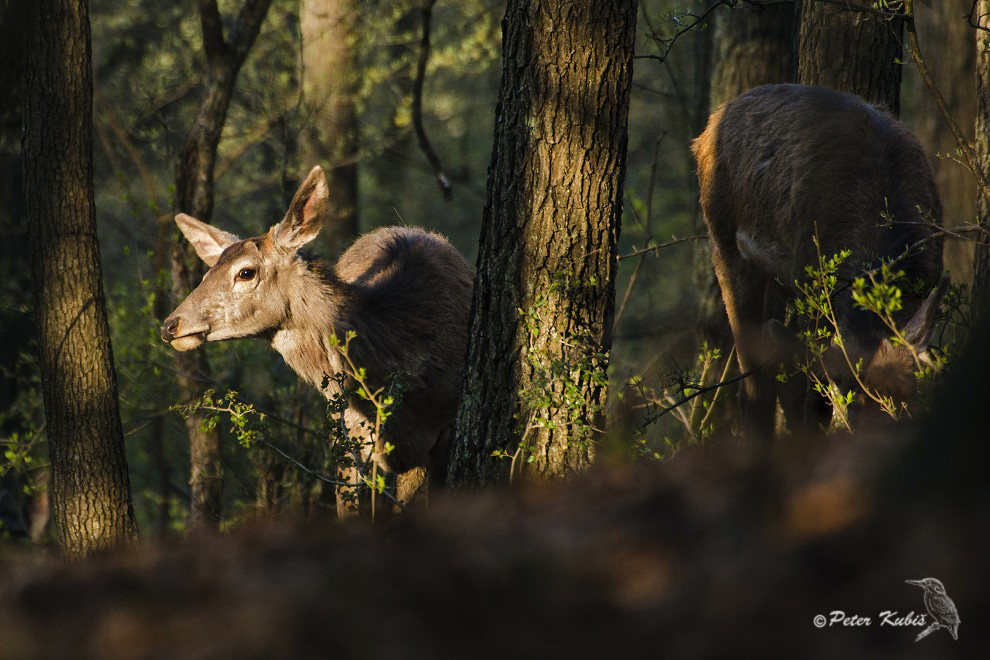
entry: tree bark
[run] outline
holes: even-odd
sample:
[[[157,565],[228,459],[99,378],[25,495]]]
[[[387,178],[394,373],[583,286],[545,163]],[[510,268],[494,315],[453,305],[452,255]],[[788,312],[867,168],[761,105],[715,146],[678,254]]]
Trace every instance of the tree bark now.
[[[751,88],[766,84],[790,82],[796,80],[796,39],[799,25],[795,4],[762,6],[741,6],[738,10],[720,12],[715,16],[712,43],[713,48],[709,106],[713,110]],[[701,295],[699,301],[699,331],[702,339],[712,348],[718,348],[723,356],[727,356],[733,344],[733,340],[719,286],[712,267],[710,245],[706,242],[698,242],[695,248],[695,280]],[[695,231],[702,234],[706,231],[702,216],[698,213],[695,219]],[[702,124],[696,135],[705,128]]]
[[[979,165],[985,177],[990,177],[990,31],[990,0],[979,0],[976,13],[978,23],[983,29],[976,29],[977,56],[976,61],[976,87],[977,107],[975,124],[976,152]],[[990,304],[990,240],[986,235],[981,233],[976,246],[974,269],[973,294],[974,308],[984,315]],[[982,195],[977,196],[977,210],[978,222],[985,228],[990,228],[990,202]]]
[[[51,486],[60,545],[66,556],[77,557],[133,539],[136,534],[105,303],[96,228],[92,165],[92,82],[88,3],[65,0],[38,0],[30,13],[23,125],[24,180],[42,385],[52,469]]]
[[[888,20],[870,13],[847,9],[837,4],[811,0],[804,0],[801,14],[798,78],[800,83],[818,85],[857,95],[871,102],[887,108],[896,116],[900,110],[900,92],[902,48],[903,21],[900,17]]]
[[[300,25],[302,36],[302,86],[305,123],[299,140],[305,162],[302,171],[307,172],[316,164],[321,164],[326,172],[330,189],[329,202],[329,218],[321,234],[332,255],[338,253],[359,233],[358,218],[358,167],[359,129],[357,111],[358,86],[355,24],[358,10],[353,0],[300,0]]]
[[[967,139],[972,143],[976,106],[976,89],[973,32],[965,17],[972,6],[972,0],[933,0],[914,4],[915,22],[928,66],[957,122],[966,133]],[[934,154],[953,155],[957,152],[956,140],[947,126],[928,89],[918,78],[915,67],[907,67],[905,75],[914,77],[916,83],[911,85],[916,97],[910,124],[919,139],[929,152],[933,170],[942,200],[944,225],[949,228],[973,222],[976,214],[977,185],[972,173],[963,165],[950,158],[938,158]],[[973,273],[973,242],[960,240],[946,240],[944,261],[955,282],[971,284]]]
[[[711,108],[716,108],[751,88],[765,84],[791,82],[796,79],[796,64],[795,49],[798,24],[794,4],[761,6],[741,6],[738,10],[718,12],[714,25],[711,92]]]
[[[272,0],[245,0],[228,41],[224,37],[216,0],[198,0],[207,72],[201,104],[184,146],[176,171],[176,210],[187,213],[205,222],[210,220],[214,205],[214,171],[217,149],[237,75],[253,44]],[[204,430],[205,413],[193,412],[186,420],[191,460],[191,501],[190,526],[195,529],[217,530],[222,512],[222,469],[220,461],[219,433],[216,429]],[[184,401],[193,401],[201,396],[204,384],[210,380],[209,364],[203,351],[175,353],[180,395]],[[188,263],[196,258],[174,230],[171,264],[173,304],[178,305],[192,289],[193,280]]]
[[[449,476],[451,484],[489,484],[509,475],[511,455],[537,477],[560,476],[587,466],[593,457],[595,439],[602,425],[614,300],[614,283],[621,212],[636,13],[635,0],[595,0],[582,3],[509,1],[503,21],[503,68],[472,307],[467,367]]]

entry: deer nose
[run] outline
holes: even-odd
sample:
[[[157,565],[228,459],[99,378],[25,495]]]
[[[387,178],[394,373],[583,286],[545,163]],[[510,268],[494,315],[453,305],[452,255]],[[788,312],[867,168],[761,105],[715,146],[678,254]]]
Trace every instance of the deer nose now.
[[[174,339],[180,323],[180,318],[174,317],[175,318],[166,319],[161,329],[161,337],[164,342],[170,342]]]

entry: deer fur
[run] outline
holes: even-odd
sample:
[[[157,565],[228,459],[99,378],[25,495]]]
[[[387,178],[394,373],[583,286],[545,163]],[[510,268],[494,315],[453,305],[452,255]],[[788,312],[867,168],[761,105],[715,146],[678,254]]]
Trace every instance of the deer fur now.
[[[839,282],[848,282],[875,266],[903,255],[905,249],[941,228],[942,207],[925,151],[899,120],[859,98],[820,87],[785,84],[756,87],[714,111],[704,132],[693,143],[703,210],[712,249],[712,259],[736,344],[740,369],[754,374],[745,380],[740,395],[744,418],[752,432],[772,435],[776,397],[774,376],[781,362],[793,357],[799,340],[783,325],[785,301],[795,294],[794,282],[805,276],[805,266],[818,266],[818,253],[813,238],[817,235],[822,256],[829,257],[846,248],[852,251],[839,270]],[[866,385],[898,400],[910,398],[914,382],[911,350],[893,344],[879,318],[855,307],[847,286],[833,296],[832,303],[845,344],[854,361],[862,358]],[[925,351],[935,315],[948,282],[942,274],[942,243],[940,239],[927,243],[897,265],[910,278],[937,286],[927,298],[905,291],[899,319],[916,350]],[[814,395],[798,393],[779,391],[789,426],[806,428],[826,421],[830,413]],[[853,374],[834,354],[824,356],[829,376],[850,388]]]
[[[162,338],[178,350],[191,350],[206,342],[254,336],[269,341],[300,378],[318,388],[329,399],[336,393],[334,380],[325,387],[328,375],[346,372],[340,354],[329,342],[334,334],[342,343],[348,331],[357,333],[348,350],[353,363],[365,369],[369,383],[377,388],[396,375],[405,387],[400,404],[388,421],[375,449],[375,459],[385,470],[399,474],[400,500],[409,499],[419,483],[402,485],[405,473],[420,481],[428,465],[438,479],[445,467],[446,440],[456,412],[467,343],[468,321],[473,274],[465,259],[440,235],[413,227],[383,227],[361,237],[330,267],[297,251],[316,237],[326,218],[327,183],[322,169],[316,166],[296,194],[284,219],[262,236],[242,240],[181,213],[175,217],[178,227],[210,268],[202,282],[163,323]],[[354,395],[344,419],[351,437],[366,437],[365,428],[374,427],[374,408]],[[386,441],[395,447],[386,455],[381,452]]]

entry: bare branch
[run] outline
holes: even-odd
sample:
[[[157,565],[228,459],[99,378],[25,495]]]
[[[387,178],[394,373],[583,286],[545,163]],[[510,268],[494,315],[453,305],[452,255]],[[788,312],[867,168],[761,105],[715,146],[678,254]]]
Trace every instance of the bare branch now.
[[[422,34],[416,76],[413,83],[412,116],[412,121],[419,147],[431,165],[445,200],[451,201],[453,196],[449,178],[444,172],[439,159],[429,141],[423,125],[422,114],[422,99],[425,74],[430,51],[430,41],[432,10],[436,0],[428,0],[421,11],[422,19]]]
[[[671,246],[690,241],[703,240],[707,239],[707,235],[695,235],[689,237],[674,239],[668,242],[634,251],[631,253],[625,255],[621,255],[617,258],[620,260],[631,258],[649,252],[657,251]]]
[[[698,396],[717,389],[740,381],[755,373],[754,371],[749,371],[732,378],[707,386],[698,386],[694,387],[695,391],[676,402],[655,413],[648,415],[641,426],[645,427],[654,422],[658,419],[692,400]]]
[[[973,0],[972,6],[966,17],[969,25],[975,29],[990,32],[990,28],[981,25],[979,19],[980,17],[976,15],[979,0]]]
[[[914,19],[913,0],[904,0],[905,22],[910,53],[922,79],[932,96],[943,118],[948,125],[956,141],[957,145],[965,159],[968,167],[975,177],[981,193],[986,200],[990,203],[990,187],[976,155],[958,124],[953,117],[943,96],[936,84],[928,68],[921,52]]]
[[[848,11],[868,14],[888,20],[903,16],[901,9],[904,3],[890,3],[895,9],[883,9],[848,0],[813,0],[817,3],[828,4],[838,7],[840,11]]]

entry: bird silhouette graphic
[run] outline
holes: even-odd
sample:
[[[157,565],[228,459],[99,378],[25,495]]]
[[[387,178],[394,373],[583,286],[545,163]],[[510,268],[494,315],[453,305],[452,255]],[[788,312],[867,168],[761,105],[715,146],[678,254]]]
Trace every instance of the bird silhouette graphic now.
[[[934,621],[916,637],[916,642],[940,628],[945,627],[956,640],[960,619],[954,603],[948,596],[942,583],[934,578],[926,578],[922,580],[905,580],[909,584],[915,585],[925,589],[924,600],[927,609]]]

